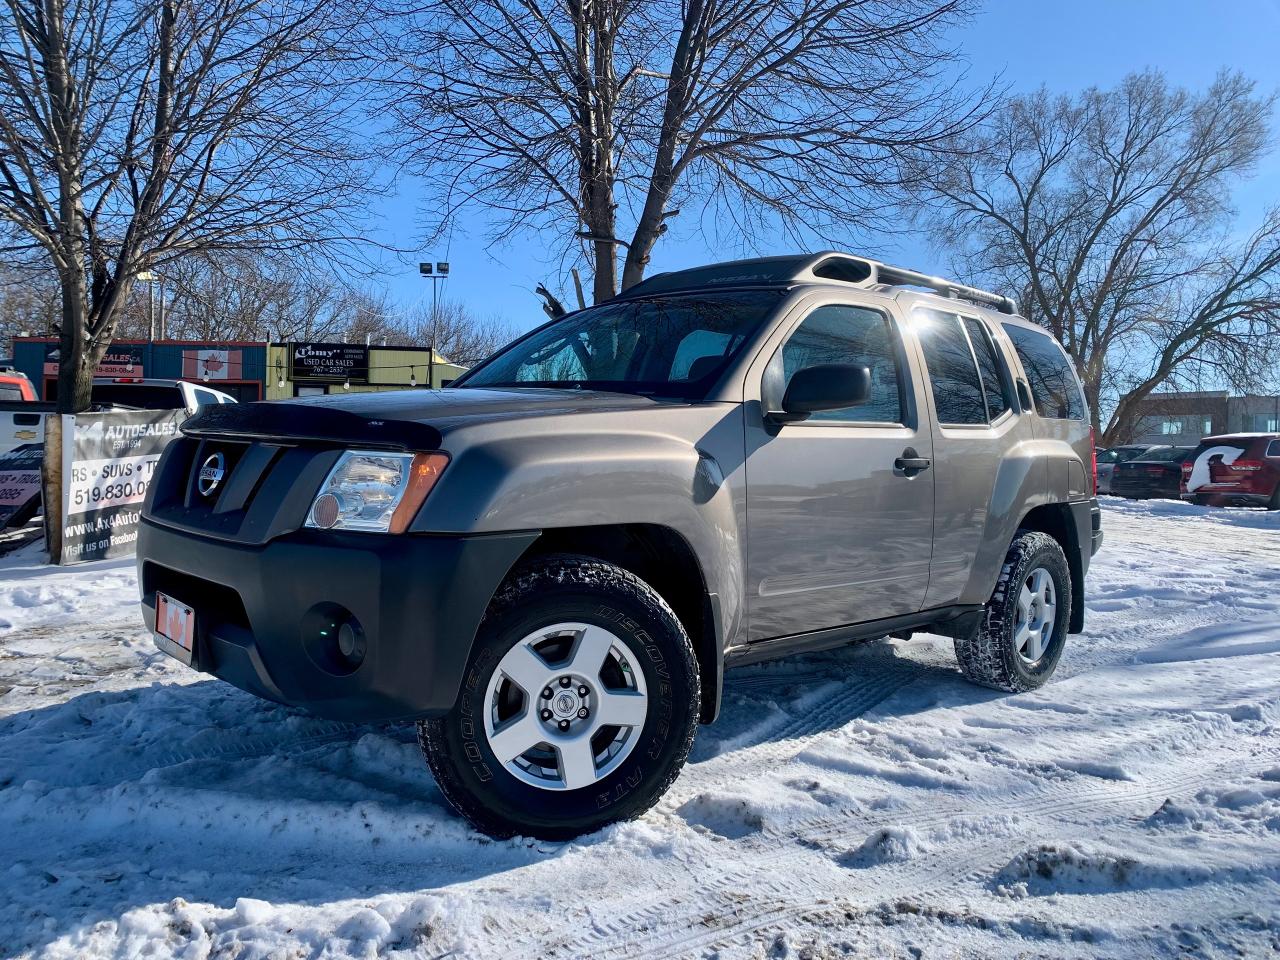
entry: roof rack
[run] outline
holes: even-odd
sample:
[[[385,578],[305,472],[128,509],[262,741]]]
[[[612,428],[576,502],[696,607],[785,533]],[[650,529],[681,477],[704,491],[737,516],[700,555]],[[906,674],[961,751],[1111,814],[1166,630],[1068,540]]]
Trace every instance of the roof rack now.
[[[658,274],[632,287],[619,296],[623,299],[701,287],[771,285],[812,281],[832,281],[848,283],[863,288],[906,286],[925,288],[946,297],[962,299],[1012,315],[1018,312],[1011,298],[905,268],[886,264],[869,258],[832,251],[822,253],[789,255],[735,261]]]

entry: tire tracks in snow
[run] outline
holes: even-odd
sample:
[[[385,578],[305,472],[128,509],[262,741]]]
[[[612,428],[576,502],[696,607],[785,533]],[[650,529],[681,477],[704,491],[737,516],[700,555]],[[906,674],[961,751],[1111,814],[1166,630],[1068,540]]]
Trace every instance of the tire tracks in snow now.
[[[868,819],[863,811],[843,810],[736,841],[734,860],[750,862],[748,866],[712,877],[702,877],[679,892],[655,900],[571,942],[529,944],[530,953],[638,960],[686,955],[695,951],[758,942],[763,936],[792,929],[793,921],[835,919],[849,912],[864,912],[885,903],[924,898],[995,870],[1035,841],[1024,832],[965,844],[964,849],[918,859],[843,872],[844,883],[833,890],[830,874],[816,877],[787,869],[789,861],[799,858],[793,847],[827,847],[844,839],[855,822],[859,836],[899,824],[922,829],[978,814],[970,797],[967,804],[958,797],[940,808],[932,801],[929,813],[908,820],[902,812]],[[1245,763],[1234,755],[1191,771],[1130,783],[1110,781],[1086,784],[1064,797],[1061,784],[1044,784],[1005,799],[1025,820],[1059,823],[1064,815],[1118,812],[1200,788],[1222,773],[1240,773]],[[1280,758],[1280,747],[1253,754],[1246,766],[1265,766]]]

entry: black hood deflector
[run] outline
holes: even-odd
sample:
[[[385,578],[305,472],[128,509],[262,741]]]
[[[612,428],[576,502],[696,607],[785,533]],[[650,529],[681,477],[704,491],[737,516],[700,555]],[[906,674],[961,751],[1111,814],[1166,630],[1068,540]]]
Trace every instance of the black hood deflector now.
[[[416,451],[438,450],[442,439],[440,431],[430,424],[404,419],[380,419],[333,407],[285,402],[258,402],[260,403],[204,405],[180,428],[187,436],[274,440],[290,444],[338,445]]]

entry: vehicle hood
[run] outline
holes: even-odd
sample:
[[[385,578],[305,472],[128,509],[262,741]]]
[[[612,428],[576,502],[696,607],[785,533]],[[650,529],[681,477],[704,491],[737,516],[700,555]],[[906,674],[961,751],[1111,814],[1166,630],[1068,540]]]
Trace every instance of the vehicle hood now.
[[[429,450],[439,447],[443,434],[458,427],[492,422],[577,414],[617,412],[658,407],[689,406],[682,402],[602,391],[535,388],[452,388],[437,390],[410,390],[318,396],[278,401],[204,406],[181,427],[187,435],[311,441],[324,443],[359,444],[402,449]]]

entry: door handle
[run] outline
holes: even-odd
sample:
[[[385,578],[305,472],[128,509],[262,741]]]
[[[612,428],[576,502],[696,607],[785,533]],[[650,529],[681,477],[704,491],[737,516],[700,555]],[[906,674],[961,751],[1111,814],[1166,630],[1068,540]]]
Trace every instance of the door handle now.
[[[932,462],[930,458],[919,457],[915,449],[908,447],[894,462],[894,467],[908,476],[912,476],[930,467]]]

